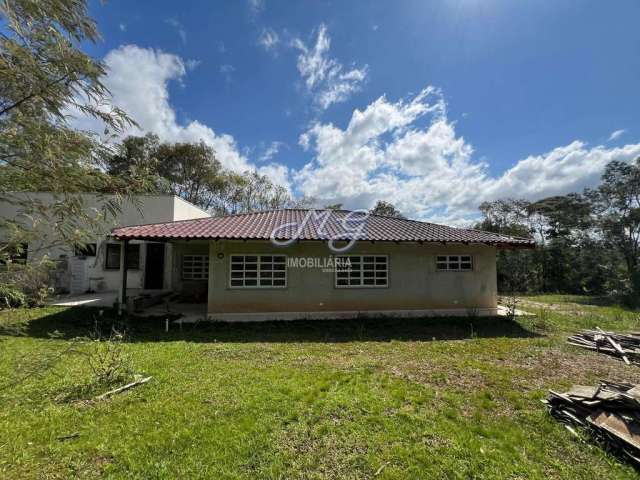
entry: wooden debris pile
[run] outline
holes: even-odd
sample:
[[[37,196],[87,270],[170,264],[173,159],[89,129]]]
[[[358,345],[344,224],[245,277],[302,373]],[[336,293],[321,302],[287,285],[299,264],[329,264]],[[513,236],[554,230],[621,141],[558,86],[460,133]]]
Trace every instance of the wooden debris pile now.
[[[550,414],[565,425],[574,435],[579,436],[574,427],[582,427],[599,443],[612,453],[631,462],[636,468],[640,468],[640,385],[636,385],[624,383],[602,382],[597,386],[575,386],[567,392],[562,393],[551,391],[548,399],[542,402],[547,404]]]
[[[624,334],[612,332],[606,332],[599,328],[595,330],[583,330],[579,333],[569,337],[567,342],[572,345],[610,355],[620,358],[628,364],[634,363],[640,365],[640,333],[634,332],[635,333]]]

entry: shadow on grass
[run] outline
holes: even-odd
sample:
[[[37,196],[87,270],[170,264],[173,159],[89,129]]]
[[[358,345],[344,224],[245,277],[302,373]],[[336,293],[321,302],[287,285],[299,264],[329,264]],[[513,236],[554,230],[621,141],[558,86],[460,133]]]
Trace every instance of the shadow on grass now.
[[[244,343],[259,342],[280,343],[321,342],[334,343],[358,341],[423,341],[502,337],[527,338],[539,335],[504,317],[440,317],[401,319],[385,318],[362,318],[350,320],[279,321],[248,323],[204,322],[196,324],[183,324],[182,329],[176,324],[171,324],[169,332],[165,332],[165,318],[149,319],[131,318],[125,325],[119,325],[113,312],[107,310],[101,318],[97,308],[83,307],[74,307],[49,313],[44,308],[41,316],[32,313],[30,321],[24,323],[20,331],[0,327],[0,335],[51,338],[52,334],[58,338],[69,339],[86,335],[95,329],[97,318],[101,329],[107,333],[113,325],[119,329],[126,328],[130,342],[164,342],[177,341],[200,342],[231,342]]]

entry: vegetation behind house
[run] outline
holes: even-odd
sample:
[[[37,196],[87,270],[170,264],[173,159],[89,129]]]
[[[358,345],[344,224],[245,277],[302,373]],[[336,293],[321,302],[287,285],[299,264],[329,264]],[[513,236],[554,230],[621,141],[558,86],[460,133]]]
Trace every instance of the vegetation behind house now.
[[[633,163],[612,162],[606,167],[600,183],[597,187],[583,192],[551,197],[536,201],[506,199],[483,203],[480,207],[483,217],[477,228],[494,232],[535,238],[538,244],[537,250],[525,252],[502,251],[498,253],[498,286],[500,291],[545,292],[619,296],[634,304],[640,303],[640,158]]]

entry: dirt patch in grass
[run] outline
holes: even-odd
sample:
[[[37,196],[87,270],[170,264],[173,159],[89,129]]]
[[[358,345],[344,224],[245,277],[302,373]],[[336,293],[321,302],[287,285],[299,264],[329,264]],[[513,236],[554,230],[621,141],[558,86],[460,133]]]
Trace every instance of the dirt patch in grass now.
[[[597,311],[599,307],[592,305],[581,305],[573,303],[566,303],[560,304],[550,303],[546,303],[530,300],[520,299],[518,302],[518,307],[531,312],[532,313],[536,313],[542,311],[550,311],[564,314],[568,314],[578,316],[591,316],[599,318],[606,318],[606,315],[600,315]]]
[[[493,361],[496,365],[502,366],[522,372],[521,375],[513,375],[514,384],[525,390],[536,390],[554,388],[559,385],[563,385],[568,382],[577,383],[599,379],[607,379],[613,381],[629,381],[636,382],[640,381],[640,368],[633,366],[629,366],[612,357],[591,352],[582,352],[567,346],[541,348],[537,351],[523,353],[515,352],[510,358]]]
[[[309,478],[336,479],[353,478],[354,471],[362,471],[362,465],[365,461],[364,457],[369,453],[369,449],[365,442],[360,443],[351,438],[346,438],[337,431],[332,432],[321,425],[311,425],[304,423],[296,423],[283,430],[276,442],[279,456],[287,472],[294,478]]]
[[[421,360],[404,362],[393,365],[387,365],[383,369],[393,376],[439,388],[453,388],[460,391],[471,391],[482,388],[509,388],[526,391],[532,391],[549,388],[572,381],[579,382],[588,379],[608,379],[614,381],[640,381],[640,368],[627,365],[611,357],[588,352],[578,352],[571,348],[562,346],[536,348],[524,345],[522,350],[515,350],[504,358],[496,358],[489,355],[474,360],[482,367],[465,364],[459,366]]]

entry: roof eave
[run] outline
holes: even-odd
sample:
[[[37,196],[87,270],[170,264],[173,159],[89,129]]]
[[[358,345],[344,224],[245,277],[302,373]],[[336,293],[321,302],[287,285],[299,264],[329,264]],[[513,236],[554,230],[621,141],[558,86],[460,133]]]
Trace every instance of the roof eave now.
[[[493,246],[499,249],[536,249],[535,242],[517,241],[512,242],[504,241],[472,241],[450,240],[413,240],[391,239],[386,240],[374,239],[361,239],[358,241],[369,242],[392,243],[415,244],[452,244],[475,245],[484,245]],[[235,241],[270,241],[272,238],[256,237],[235,237],[193,236],[189,237],[185,236],[155,235],[118,235],[112,232],[112,237],[118,240],[138,240],[162,242],[175,241],[216,241],[220,240]],[[298,239],[302,242],[324,242],[328,239]],[[347,242],[347,239],[340,239],[339,241]],[[288,240],[283,238],[279,238],[276,240]]]

